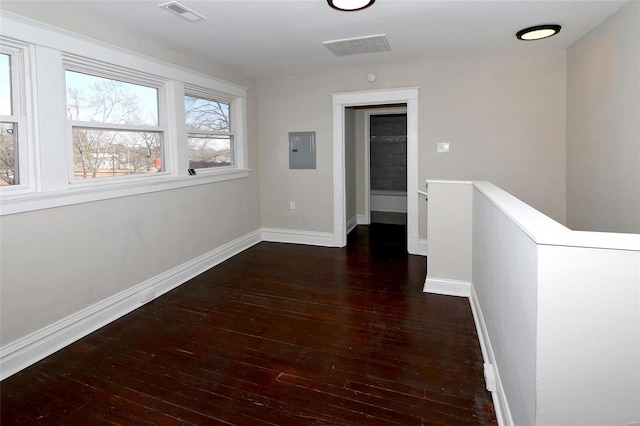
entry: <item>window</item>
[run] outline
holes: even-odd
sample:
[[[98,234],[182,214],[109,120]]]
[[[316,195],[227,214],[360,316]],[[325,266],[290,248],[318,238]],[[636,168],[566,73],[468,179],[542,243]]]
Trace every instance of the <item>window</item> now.
[[[51,28],[44,28],[4,16],[0,43],[0,216],[43,209],[245,178],[249,176],[246,130],[246,88],[178,66]],[[204,171],[191,176],[188,168],[196,168]]]
[[[231,166],[235,165],[234,136],[231,117],[231,103],[227,101],[188,95],[185,95],[185,114],[188,137],[188,152],[189,168],[198,169]]]
[[[163,130],[159,125],[159,101],[158,88],[122,81],[117,79],[88,74],[67,69],[65,72],[67,117],[72,127],[73,163],[73,173],[72,180],[78,180],[148,174],[163,171]]]
[[[22,54],[20,50],[4,45],[0,47],[0,187],[21,185],[20,161],[21,149],[22,142],[25,138],[21,134],[26,130],[24,114],[22,108],[21,73],[21,66]]]

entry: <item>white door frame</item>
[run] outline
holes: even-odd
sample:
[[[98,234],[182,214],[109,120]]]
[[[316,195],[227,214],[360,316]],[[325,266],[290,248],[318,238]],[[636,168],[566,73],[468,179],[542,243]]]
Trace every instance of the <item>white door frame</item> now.
[[[395,108],[386,108],[368,109],[364,111],[364,127],[365,125],[364,134],[364,183],[365,181],[364,189],[365,193],[364,206],[365,213],[364,214],[364,220],[365,224],[371,224],[370,195],[370,120],[372,115],[407,114],[407,107],[397,107]]]
[[[418,97],[419,87],[410,87],[408,88],[336,93],[332,94],[333,108],[333,178],[334,224],[333,228],[334,246],[343,248],[346,244],[345,177],[345,150],[344,132],[345,108],[351,106],[395,104],[405,103],[407,107],[407,249],[410,254],[420,254],[420,250],[418,229],[419,225],[418,210]]]

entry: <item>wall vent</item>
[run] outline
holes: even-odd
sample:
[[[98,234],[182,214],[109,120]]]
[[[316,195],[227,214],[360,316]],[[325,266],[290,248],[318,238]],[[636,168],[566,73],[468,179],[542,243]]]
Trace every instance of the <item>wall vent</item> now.
[[[207,19],[204,16],[175,1],[165,3],[158,5],[158,6],[176,15],[190,22],[194,22]]]
[[[391,51],[391,47],[385,34],[376,35],[353,38],[337,40],[327,41],[322,42],[327,48],[337,56],[341,56],[357,54],[373,53]]]

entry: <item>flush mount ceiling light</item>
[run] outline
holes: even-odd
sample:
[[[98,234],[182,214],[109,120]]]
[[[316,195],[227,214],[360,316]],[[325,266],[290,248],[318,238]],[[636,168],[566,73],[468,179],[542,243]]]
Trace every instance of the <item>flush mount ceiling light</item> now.
[[[534,40],[538,40],[550,37],[559,33],[561,29],[561,25],[551,24],[547,24],[543,25],[535,26],[523,29],[517,32],[516,37],[520,40],[529,41]]]
[[[376,0],[327,0],[328,4],[333,8],[340,11],[356,11],[365,9],[372,5]]]
[[[168,3],[159,4],[158,6],[190,22],[194,22],[207,19],[204,16],[192,10],[181,4],[176,1],[166,2]]]

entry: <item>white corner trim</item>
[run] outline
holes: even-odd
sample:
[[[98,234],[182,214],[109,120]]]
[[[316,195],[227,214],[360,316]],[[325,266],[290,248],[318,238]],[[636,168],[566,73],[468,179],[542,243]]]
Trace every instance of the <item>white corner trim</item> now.
[[[486,386],[491,393],[495,411],[499,426],[513,426],[514,424],[504,389],[500,378],[499,369],[497,364],[480,305],[474,286],[471,283],[469,299],[484,362],[484,367]]]
[[[357,225],[369,225],[370,223],[371,222],[367,221],[367,216],[364,214],[358,214],[356,215],[357,219]]]
[[[413,255],[417,255],[426,256],[427,254],[427,239],[420,239],[418,234],[409,234],[408,237],[408,253]]]
[[[428,240],[426,239],[419,239],[418,243],[419,245],[419,254],[426,256],[428,255]]]
[[[346,227],[347,225],[346,232],[348,235],[358,224],[358,219],[357,215],[354,215],[348,219],[347,222]]]
[[[279,228],[262,228],[262,241],[300,244],[318,246],[335,247],[334,234],[329,232],[321,232],[285,229]]]
[[[470,293],[471,283],[467,281],[463,281],[441,278],[435,278],[427,276],[423,290],[424,292],[445,295],[465,297],[469,297]]]
[[[0,348],[0,381],[89,334],[107,324],[123,316],[159,296],[177,287],[196,276],[260,242],[261,231],[256,230],[162,273],[124,291],[103,300],[91,306],[37,331],[19,340]]]

